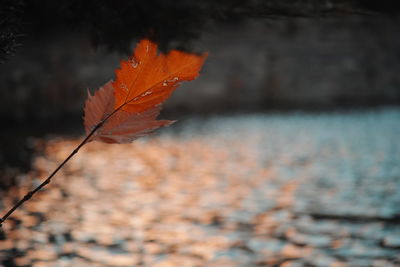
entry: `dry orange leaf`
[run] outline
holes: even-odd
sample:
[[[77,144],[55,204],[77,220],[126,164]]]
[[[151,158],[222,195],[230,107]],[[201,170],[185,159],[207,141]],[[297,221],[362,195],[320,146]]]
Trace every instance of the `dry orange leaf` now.
[[[174,50],[165,55],[157,53],[157,45],[144,38],[138,45],[131,59],[121,62],[121,68],[116,70],[116,81],[107,83],[97,91],[93,96],[89,93],[84,110],[84,124],[87,135],[91,135],[89,141],[97,140],[108,143],[128,143],[161,127],[170,125],[174,121],[162,120],[155,120],[161,109],[161,105],[179,85],[181,81],[193,80],[197,77],[207,55],[198,55]]]
[[[107,143],[128,143],[138,138],[147,134],[160,127],[167,126],[173,123],[175,121],[163,120],[156,120],[162,106],[158,105],[140,113],[130,113],[123,110],[119,110],[112,115],[91,137],[90,141],[95,140],[101,141]],[[110,81],[98,90],[96,92],[93,96],[89,94],[84,110],[85,112],[84,122],[86,133],[89,134],[96,125],[100,122],[108,115],[112,113],[114,109],[114,90]]]
[[[84,109],[84,125],[87,135],[84,139],[58,167],[41,183],[17,202],[0,220],[0,227],[14,211],[50,182],[53,176],[79,151],[82,146],[91,141],[96,140],[108,143],[129,143],[137,138],[147,134],[160,127],[170,125],[174,121],[156,120],[161,108],[161,104],[166,100],[181,81],[189,81],[197,77],[207,55],[197,55],[174,50],[166,54],[157,54],[157,45],[146,39],[139,43],[130,60],[121,62],[121,68],[116,71],[116,81],[107,83],[97,91],[93,96],[89,93]]]
[[[116,70],[116,81],[112,83],[115,90],[115,109],[123,105],[122,109],[128,112],[140,112],[161,103],[167,99],[180,82],[193,80],[197,77],[207,55],[208,54],[198,55],[174,50],[165,55],[157,52],[157,45],[149,40],[143,39],[138,45],[134,52],[134,55],[127,61],[121,61],[121,68]]]

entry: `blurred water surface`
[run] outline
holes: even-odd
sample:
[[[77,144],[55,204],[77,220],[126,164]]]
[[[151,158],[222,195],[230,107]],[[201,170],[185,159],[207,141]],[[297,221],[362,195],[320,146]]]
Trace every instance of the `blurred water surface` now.
[[[262,114],[227,115],[183,120],[158,134],[127,145],[88,144],[79,153],[55,178],[53,183],[16,212],[15,216],[4,225],[5,234],[0,242],[0,260],[4,266],[284,266],[400,266],[400,108],[386,108],[361,112]],[[11,189],[2,201],[3,208],[10,206],[16,195],[21,196],[50,172],[80,143],[78,138],[52,138],[45,141],[44,148],[34,159],[32,170],[21,175],[22,184]]]

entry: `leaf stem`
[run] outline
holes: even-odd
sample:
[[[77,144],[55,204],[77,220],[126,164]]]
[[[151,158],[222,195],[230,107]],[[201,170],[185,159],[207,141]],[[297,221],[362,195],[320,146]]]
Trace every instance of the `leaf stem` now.
[[[44,187],[51,182],[51,180],[56,173],[78,152],[83,145],[85,145],[98,129],[101,128],[108,119],[122,108],[126,103],[121,105],[103,118],[89,133],[83,140],[71,153],[42,183],[33,190],[29,192],[14,205],[1,219],[0,217],[0,228],[2,225],[13,212],[27,201],[32,198],[34,194],[35,194]]]

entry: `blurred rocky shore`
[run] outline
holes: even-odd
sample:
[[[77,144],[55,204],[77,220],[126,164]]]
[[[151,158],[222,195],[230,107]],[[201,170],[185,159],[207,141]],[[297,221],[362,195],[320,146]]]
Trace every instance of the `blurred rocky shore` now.
[[[254,114],[187,119],[163,130],[158,134],[127,145],[88,144],[78,154],[57,176],[51,184],[27,203],[4,226],[4,232],[0,236],[0,265],[7,267],[125,266],[181,267],[234,267],[271,266],[294,267],[306,266],[325,267],[400,267],[400,142],[400,109],[386,108],[367,112],[346,112],[311,114]],[[3,193],[0,207],[3,211],[51,172],[77,145],[80,138],[54,138],[31,140],[36,152],[31,170],[19,175],[20,184]]]

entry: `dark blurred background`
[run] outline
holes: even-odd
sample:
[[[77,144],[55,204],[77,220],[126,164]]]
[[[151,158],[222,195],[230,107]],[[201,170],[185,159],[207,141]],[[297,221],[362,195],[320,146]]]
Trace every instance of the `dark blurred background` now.
[[[351,0],[251,0],[155,1],[3,0],[0,4],[0,207],[1,215],[59,165],[79,143],[84,133],[82,123],[83,107],[88,88],[92,92],[111,79],[121,59],[126,59],[141,38],[149,38],[159,43],[163,52],[176,49],[194,52],[210,52],[199,79],[182,85],[165,104],[160,117],[179,120],[177,124],[127,145],[110,145],[94,142],[87,145],[58,173],[52,183],[17,210],[4,225],[4,232],[0,231],[0,265],[5,267],[82,266],[158,266],[217,267],[296,266],[337,267],[344,266],[377,267],[400,266],[400,145],[398,141],[400,134],[400,9],[397,1]]]
[[[28,122],[64,118],[80,117],[87,87],[94,90],[113,77],[113,71],[118,65],[119,60],[125,58],[132,50],[136,41],[143,37],[149,37],[160,43],[164,51],[174,48],[196,51],[209,51],[210,57],[199,80],[181,90],[167,103],[167,111],[206,112],[221,112],[229,110],[302,109],[321,109],[343,107],[363,107],[400,103],[400,48],[398,7],[394,1],[267,1],[201,1],[197,3],[190,1],[39,1],[3,1],[0,29],[2,33],[0,42],[2,59],[0,83],[1,119],[10,122]]]
[[[183,114],[210,114],[251,111],[280,110],[332,110],[340,108],[365,108],[384,105],[398,105],[400,101],[400,63],[399,6],[396,1],[358,1],[352,0],[330,1],[309,0],[295,1],[108,1],[48,1],[10,0],[1,2],[0,15],[0,119],[5,137],[0,154],[0,165],[29,166],[29,148],[26,144],[26,136],[40,136],[53,133],[82,133],[80,122],[87,89],[94,90],[112,78],[120,60],[128,56],[139,39],[146,37],[158,42],[163,50],[180,49],[196,52],[209,51],[209,57],[199,79],[180,88],[166,104],[163,114],[173,114],[178,118]]]

